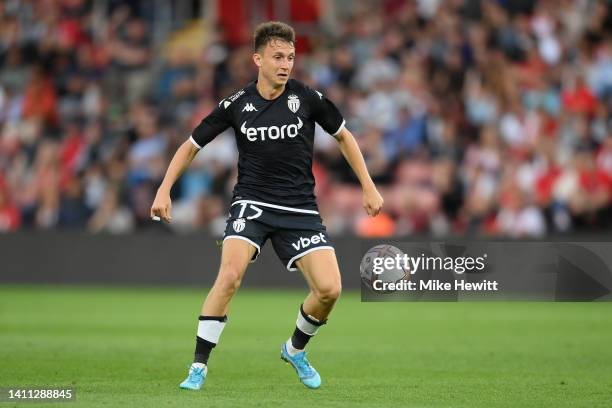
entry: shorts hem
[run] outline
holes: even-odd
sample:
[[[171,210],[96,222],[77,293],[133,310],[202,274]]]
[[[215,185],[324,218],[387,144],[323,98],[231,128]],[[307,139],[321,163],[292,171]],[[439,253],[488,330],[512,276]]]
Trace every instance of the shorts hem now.
[[[292,258],[290,260],[287,264],[286,267],[289,271],[298,271],[298,268],[292,268],[291,265],[297,260],[307,254],[314,251],[324,249],[330,249],[334,251],[335,253],[335,251],[334,247],[330,246],[319,246],[317,247],[311,248],[301,253],[296,255]]]
[[[255,262],[259,256],[261,252],[261,250],[260,246],[250,239],[239,235],[229,235],[225,237],[224,236],[223,242],[228,239],[239,239],[245,241],[249,243],[257,249],[256,253],[249,263],[251,263]]]

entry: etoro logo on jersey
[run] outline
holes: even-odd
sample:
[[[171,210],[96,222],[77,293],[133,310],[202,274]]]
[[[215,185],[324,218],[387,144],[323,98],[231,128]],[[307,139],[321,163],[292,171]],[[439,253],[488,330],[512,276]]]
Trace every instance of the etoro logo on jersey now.
[[[294,124],[278,126],[252,127],[246,127],[246,120],[242,125],[240,129],[242,133],[246,136],[249,141],[254,142],[258,140],[265,141],[267,138],[271,140],[283,139],[286,137],[293,138],[297,136],[299,131],[304,124],[298,116],[298,123]]]

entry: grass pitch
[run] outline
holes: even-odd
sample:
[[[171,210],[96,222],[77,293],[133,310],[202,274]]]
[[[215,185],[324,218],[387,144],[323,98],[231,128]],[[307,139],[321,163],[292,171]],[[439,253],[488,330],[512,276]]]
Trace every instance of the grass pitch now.
[[[357,293],[345,293],[328,323],[309,346],[310,358],[323,377],[323,388],[313,391],[301,386],[293,370],[278,358],[280,345],[292,332],[298,306],[305,292],[241,290],[233,301],[229,324],[211,358],[207,383],[201,392],[180,391],[177,384],[184,379],[193,351],[197,317],[204,292],[186,289],[152,289],[0,286],[0,386],[76,386],[76,404],[22,404],[18,406],[97,407],[318,407],[577,407],[611,406],[612,402],[612,303],[361,303]],[[0,408],[13,404],[0,402]]]

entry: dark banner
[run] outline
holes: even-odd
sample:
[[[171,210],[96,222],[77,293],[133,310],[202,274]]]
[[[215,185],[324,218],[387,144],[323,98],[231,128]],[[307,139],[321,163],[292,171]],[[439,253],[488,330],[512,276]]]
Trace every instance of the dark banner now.
[[[360,267],[362,301],[440,301],[483,300],[612,301],[612,244],[607,242],[395,242],[391,244],[380,244],[373,247],[362,245],[363,256]]]
[[[49,232],[25,233],[0,234],[0,283],[34,283],[63,284],[151,286],[179,285],[207,288],[214,282],[220,263],[220,249],[216,239],[205,234],[190,234],[180,235],[158,232],[118,235],[97,235],[75,232]],[[276,255],[271,245],[267,243],[262,249],[262,253],[254,263],[250,264],[241,287],[280,288],[294,288],[305,289],[307,285],[301,273],[288,271]],[[353,237],[334,237],[333,241],[341,271],[344,289],[358,289],[360,282],[358,271],[361,258],[357,250],[362,241]]]
[[[490,299],[568,301],[610,300],[612,289],[612,243],[599,241],[547,242],[510,241],[506,242],[475,241],[449,242],[363,240],[355,237],[333,237],[345,289],[361,288],[363,301],[444,300]],[[0,235],[0,283],[108,284],[115,285],[187,285],[197,287],[209,287],[215,279],[220,259],[220,250],[214,238],[204,235],[177,235],[166,233],[137,234],[116,236],[50,232]],[[279,260],[270,245],[266,245],[257,261],[250,265],[242,286],[274,288],[306,288],[306,283],[299,272],[289,272]]]

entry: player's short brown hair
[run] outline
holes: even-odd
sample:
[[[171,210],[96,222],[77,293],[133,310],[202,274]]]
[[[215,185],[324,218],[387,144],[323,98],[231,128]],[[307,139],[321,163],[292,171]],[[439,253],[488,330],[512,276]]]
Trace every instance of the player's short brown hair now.
[[[254,48],[255,52],[259,51],[273,39],[278,39],[290,43],[295,46],[295,32],[293,28],[287,24],[277,21],[270,21],[258,25],[254,33]]]

